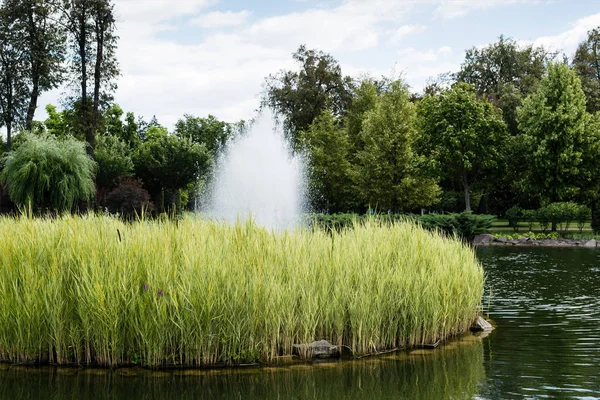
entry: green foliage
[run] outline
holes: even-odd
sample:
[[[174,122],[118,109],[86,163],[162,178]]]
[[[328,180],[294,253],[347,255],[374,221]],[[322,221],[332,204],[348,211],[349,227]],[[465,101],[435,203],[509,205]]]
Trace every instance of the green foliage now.
[[[589,30],[587,39],[578,46],[573,61],[573,66],[582,82],[582,88],[586,97],[586,105],[588,112],[593,113],[600,111],[600,28]]]
[[[220,363],[271,361],[281,355],[292,355],[292,345],[322,339],[351,350],[357,356],[401,347],[427,344],[467,331],[480,310],[485,274],[473,250],[450,238],[444,238],[408,223],[385,225],[370,223],[340,232],[298,230],[284,234],[273,233],[250,222],[231,225],[189,218],[173,221],[148,221],[126,224],[115,218],[87,216],[55,219],[0,218],[0,312],[0,354],[12,361],[46,360],[54,364],[117,366],[136,360],[140,365],[157,368],[166,364],[197,367]]]
[[[552,203],[544,207],[549,219],[552,224],[557,226],[562,237],[568,230],[571,222],[577,219],[579,206],[577,204],[570,202],[555,202],[557,203]]]
[[[190,140],[195,143],[204,144],[213,157],[224,148],[228,141],[232,139],[236,133],[233,125],[219,120],[211,115],[205,118],[196,117],[186,114],[183,119],[178,120],[175,126],[174,134],[181,138]]]
[[[598,205],[596,205],[594,212],[592,215],[591,222],[591,227],[594,233],[596,234],[600,234],[600,210],[598,210]]]
[[[134,168],[133,162],[131,158],[129,146],[117,137],[109,134],[97,136],[96,145],[94,152],[94,158],[98,165],[98,171],[96,175],[96,181],[97,187],[109,192],[116,183],[118,178],[131,176]]]
[[[337,61],[332,56],[321,51],[308,49],[302,44],[293,55],[294,60],[301,68],[297,71],[281,71],[277,74],[267,77],[265,83],[265,89],[262,100],[262,107],[270,107],[277,116],[282,119],[284,131],[293,150],[298,149],[298,136],[299,132],[308,130],[313,121],[326,109],[330,109],[336,117],[342,116],[350,103],[352,80],[348,77],[344,77]]]
[[[555,240],[559,238],[558,232],[552,232],[546,233],[534,232],[530,231],[523,233],[515,233],[508,235],[494,235],[497,237],[502,237],[507,240],[515,240],[525,238],[529,238],[533,240],[539,240],[550,239]]]
[[[110,212],[117,213],[127,219],[131,219],[135,217],[140,217],[147,213],[151,213],[154,208],[149,194],[142,186],[141,181],[130,178],[120,178],[117,185],[106,197],[104,204]]]
[[[212,159],[204,144],[200,145],[189,140],[168,134],[165,128],[159,127],[152,127],[147,130],[147,139],[140,147],[133,157],[136,175],[142,179],[145,186],[155,200],[155,204],[162,212],[165,207],[165,195],[171,207],[176,207],[180,202],[180,190],[186,188],[189,184],[202,179],[210,170]]]
[[[378,99],[374,109],[366,112],[362,127],[361,137],[365,148],[357,151],[358,164],[355,172],[360,195],[363,204],[372,205],[381,210],[390,210],[394,212],[405,211],[430,205],[436,202],[440,192],[435,180],[428,175],[427,170],[421,167],[423,160],[414,152],[415,130],[415,109],[409,98],[409,91],[401,79],[391,83],[388,88]]]
[[[308,160],[308,183],[312,210],[326,213],[344,211],[349,209],[350,191],[350,173],[351,166],[348,160],[349,146],[346,130],[339,127],[334,116],[330,111],[326,110],[311,124],[308,130],[299,133],[299,140],[301,148],[306,152]]]
[[[538,91],[527,97],[518,111],[519,130],[523,133],[519,138],[521,152],[526,155],[525,175],[520,185],[522,191],[543,202],[557,202],[563,200],[574,199],[580,190],[581,174],[580,168],[583,164],[583,154],[589,150],[586,139],[586,125],[590,122],[585,107],[585,98],[579,78],[569,67],[563,64],[550,64],[548,74],[542,81]]]
[[[502,110],[502,114],[512,136],[518,134],[516,114],[517,107],[521,105],[523,98],[537,89],[546,69],[547,63],[553,59],[554,55],[542,47],[535,47],[531,45],[520,45],[516,40],[500,36],[498,41],[481,48],[476,46],[466,51],[465,58],[457,75],[457,80],[468,83],[474,87],[479,95],[484,95],[498,107]]]
[[[534,223],[535,223],[537,216],[536,211],[534,210],[522,210],[522,217],[523,221],[527,222],[529,231],[532,231]]]
[[[514,206],[510,208],[505,212],[505,215],[508,220],[509,224],[515,231],[519,231],[519,224],[523,219],[524,215],[523,214],[523,209],[517,206]]]
[[[591,212],[590,208],[584,205],[578,205],[576,206],[575,215],[575,219],[577,223],[577,226],[581,234],[586,223],[590,221],[591,217]]]
[[[474,236],[478,234],[484,233],[492,226],[492,222],[495,220],[495,216],[489,215],[485,215],[473,214],[469,212],[464,212],[457,214],[426,214],[420,217],[419,221],[421,222],[422,226],[428,229],[442,232],[447,235],[455,235],[465,240],[469,240]]]
[[[536,220],[539,222],[543,232],[545,233],[548,229],[550,226],[551,221],[552,223],[552,217],[547,207],[543,207],[538,209],[537,209],[535,213]]]
[[[418,105],[418,123],[420,135],[416,145],[420,154],[429,156],[440,177],[457,177],[464,190],[466,211],[471,211],[471,189],[473,184],[498,168],[502,146],[507,140],[506,126],[497,110],[487,101],[478,99],[472,87],[461,82],[437,95],[427,95]]]
[[[59,140],[50,135],[35,136],[30,134],[23,134],[25,138],[22,144],[14,151],[7,154],[4,160],[4,168],[0,175],[3,182],[8,188],[9,196],[14,203],[22,207],[33,206],[37,211],[48,209],[60,211],[70,211],[77,202],[91,200],[95,194],[94,175],[96,163],[86,155],[84,144],[72,138],[67,138]]]

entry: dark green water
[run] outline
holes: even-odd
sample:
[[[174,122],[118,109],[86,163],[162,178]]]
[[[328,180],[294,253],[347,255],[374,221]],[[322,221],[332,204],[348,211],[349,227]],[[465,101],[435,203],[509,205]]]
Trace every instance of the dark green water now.
[[[358,361],[281,368],[183,372],[151,374],[139,370],[109,374],[93,371],[12,368],[0,371],[0,399],[199,399],[436,399],[528,399],[532,398],[583,399],[600,398],[600,250],[577,249],[493,247],[478,250],[487,274],[492,296],[489,306],[489,315],[498,325],[497,329],[485,339],[470,337],[433,351],[423,350]]]

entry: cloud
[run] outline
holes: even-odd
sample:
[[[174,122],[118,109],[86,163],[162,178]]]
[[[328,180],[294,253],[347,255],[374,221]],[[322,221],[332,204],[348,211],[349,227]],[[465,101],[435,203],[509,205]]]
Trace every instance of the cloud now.
[[[463,16],[474,11],[480,11],[495,7],[520,3],[539,3],[541,0],[441,0],[434,12],[434,16],[444,19],[449,19]]]
[[[414,48],[410,47],[399,51],[398,53],[402,58],[404,60],[410,64],[421,63],[425,63],[438,61],[441,58],[448,56],[452,54],[452,48],[448,46],[444,46],[437,49],[431,49],[424,51],[420,51]]]
[[[240,12],[225,11],[227,12],[216,11],[207,13],[191,20],[191,24],[204,28],[215,28],[232,27],[242,25],[247,21],[251,14],[248,10],[238,11]]]
[[[394,30],[389,39],[391,44],[397,44],[401,42],[404,38],[410,35],[424,32],[428,28],[423,25],[404,25]]]
[[[574,54],[578,45],[587,38],[587,32],[590,30],[600,26],[600,13],[599,13],[577,20],[569,30],[553,36],[544,36],[531,41],[523,41],[526,43],[532,43],[536,46],[543,46],[552,50],[565,52],[566,54],[570,56]]]

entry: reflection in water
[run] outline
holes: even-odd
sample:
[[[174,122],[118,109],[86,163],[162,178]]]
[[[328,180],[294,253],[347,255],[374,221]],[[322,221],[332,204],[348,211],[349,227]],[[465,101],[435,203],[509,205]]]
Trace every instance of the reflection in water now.
[[[527,248],[494,247],[478,249],[478,253],[488,277],[488,285],[493,290],[490,305],[490,317],[496,321],[498,328],[484,343],[487,380],[479,394],[483,398],[496,399],[525,398],[600,398],[600,252],[596,249],[562,248]]]
[[[195,399],[199,398],[222,399],[430,399],[471,399],[476,392],[479,384],[484,378],[482,340],[471,336],[466,339],[436,350],[422,350],[354,361],[326,363],[275,368],[236,370],[190,371],[167,372],[155,374],[139,370],[137,376],[123,376],[118,373],[103,374],[99,371],[90,371],[38,369],[0,371],[0,398],[23,399],[36,399],[47,398],[60,400],[71,399]]]

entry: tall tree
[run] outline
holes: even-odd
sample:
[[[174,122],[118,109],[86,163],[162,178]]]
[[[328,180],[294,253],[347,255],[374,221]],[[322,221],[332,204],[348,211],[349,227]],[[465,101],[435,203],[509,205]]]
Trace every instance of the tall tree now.
[[[439,188],[434,179],[427,175],[427,171],[420,167],[421,161],[414,150],[416,136],[415,123],[415,105],[411,103],[408,88],[401,80],[391,82],[386,91],[377,100],[375,107],[366,113],[362,126],[362,139],[365,147],[357,153],[358,164],[355,168],[359,194],[364,207],[374,207],[395,212],[407,211],[433,204],[439,195]]]
[[[204,144],[209,152],[214,156],[219,152],[234,135],[234,126],[226,122],[222,121],[211,115],[205,118],[196,117],[186,114],[183,119],[178,120],[175,126],[175,135],[181,138],[188,139],[195,143]]]
[[[572,63],[581,80],[583,90],[586,96],[587,104],[586,102],[588,112],[592,113],[600,111],[600,29],[596,28],[588,32],[588,36],[586,40],[579,45],[577,49]]]
[[[277,116],[282,119],[284,132],[293,149],[297,149],[299,144],[297,138],[299,132],[307,130],[314,120],[326,109],[330,109],[336,117],[343,116],[351,100],[351,90],[352,82],[349,77],[344,77],[337,61],[332,56],[321,51],[307,49],[303,44],[292,56],[300,67],[299,71],[281,71],[274,75],[269,75],[266,79],[262,102],[262,107],[270,107]]]
[[[580,176],[585,154],[588,150],[586,132],[590,123],[590,117],[586,110],[586,100],[579,78],[575,72],[565,64],[550,64],[547,75],[542,81],[538,91],[527,97],[518,111],[518,118],[522,151],[526,152],[528,163],[521,187],[533,197],[539,198],[542,203],[547,202],[570,201],[580,193]]]
[[[500,114],[491,103],[483,99],[479,99],[471,86],[461,82],[448,89],[441,91],[439,95],[426,95],[419,105],[419,120],[420,136],[418,142],[419,153],[430,157],[437,165],[440,176],[458,180],[463,187],[466,211],[471,211],[471,194],[472,186],[497,166],[500,156],[499,150],[502,143],[507,140],[506,126]]]
[[[536,90],[546,70],[547,63],[556,56],[544,48],[531,45],[522,46],[512,39],[500,36],[498,41],[483,48],[474,47],[466,51],[465,60],[456,76],[456,80],[468,83],[474,87],[479,95],[484,96],[503,111],[503,117],[511,134],[516,135],[518,131],[518,125],[516,119],[516,110],[526,96]]]
[[[116,43],[118,38],[115,34],[115,22],[113,12],[113,6],[110,0],[64,0],[63,13],[68,31],[71,35],[73,52],[71,70],[74,78],[80,89],[75,98],[81,102],[78,111],[88,146],[88,155],[93,156],[95,136],[100,122],[100,108],[102,102],[110,100],[110,94],[116,87],[114,80],[119,73],[115,55]]]
[[[308,163],[309,192],[312,210],[330,213],[348,211],[351,201],[350,191],[353,187],[350,175],[350,164],[348,157],[350,146],[346,129],[340,126],[337,120],[329,110],[325,110],[310,126],[308,130],[300,132],[299,140],[307,155]]]
[[[31,130],[39,96],[44,92],[58,87],[64,78],[64,69],[62,65],[65,58],[65,32],[62,26],[57,20],[58,9],[60,4],[59,0],[5,0],[4,5],[14,16],[19,25],[27,51],[28,64],[27,73],[27,83],[29,91],[29,102],[25,119],[25,129]]]

